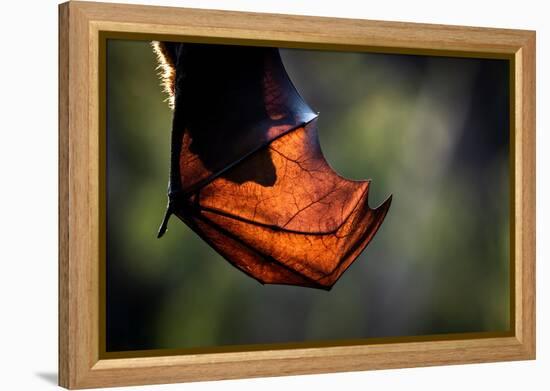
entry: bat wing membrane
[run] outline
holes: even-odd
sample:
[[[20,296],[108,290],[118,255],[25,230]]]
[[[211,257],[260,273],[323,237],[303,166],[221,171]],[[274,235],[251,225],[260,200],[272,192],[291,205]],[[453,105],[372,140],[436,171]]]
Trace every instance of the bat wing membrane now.
[[[316,131],[317,115],[301,97],[287,75],[277,49],[269,48],[192,44],[171,44],[171,50],[161,50],[162,58],[170,57],[165,65],[171,67],[170,89],[174,103],[172,138],[172,155],[169,192],[170,202],[159,232],[161,237],[173,212],[233,265],[262,283],[288,284],[329,289],[365,248],[378,230],[389,208],[391,198],[374,210],[368,206],[369,181],[352,181],[339,176],[328,164],[322,154]]]
[[[371,209],[368,204],[369,181],[353,181],[343,178],[334,172],[323,157],[318,141],[315,120],[307,125],[293,131],[274,141],[267,149],[276,169],[276,182],[271,186],[261,186],[256,180],[240,184],[219,177],[199,191],[200,214],[197,225],[203,236],[207,236],[215,249],[242,270],[254,276],[263,283],[290,283],[294,285],[314,286],[329,289],[357,257],[370,241],[380,226],[389,208],[390,199],[376,209]],[[254,171],[255,163],[253,156],[232,169],[237,176],[239,170]],[[263,171],[261,165],[258,169],[259,175]]]

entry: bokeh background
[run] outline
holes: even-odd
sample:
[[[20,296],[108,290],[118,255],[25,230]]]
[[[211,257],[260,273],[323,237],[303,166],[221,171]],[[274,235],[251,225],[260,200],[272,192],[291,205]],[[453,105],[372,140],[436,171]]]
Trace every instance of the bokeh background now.
[[[348,178],[361,179],[371,178],[370,204],[376,206],[393,193],[393,204],[378,234],[330,292],[289,286],[263,286],[233,267],[177,219],[172,218],[166,235],[161,240],[155,237],[165,210],[170,153],[171,114],[156,74],[156,61],[148,41],[108,40],[107,53],[107,351],[212,347],[230,345],[307,342],[334,340],[508,330],[510,326],[509,245],[509,70],[507,61],[422,56],[334,52],[281,49],[283,60],[291,79],[310,106],[319,112],[319,133],[324,154],[334,169]]]

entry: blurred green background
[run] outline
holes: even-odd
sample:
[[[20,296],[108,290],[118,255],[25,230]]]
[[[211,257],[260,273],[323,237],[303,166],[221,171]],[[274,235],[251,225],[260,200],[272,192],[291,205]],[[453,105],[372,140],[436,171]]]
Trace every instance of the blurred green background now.
[[[233,267],[176,218],[171,219],[168,233],[161,240],[155,237],[165,209],[170,155],[171,114],[157,76],[156,61],[148,41],[108,40],[107,51],[107,351],[116,351],[312,341],[467,332],[509,330],[509,128],[508,61],[400,55],[326,52],[284,49],[280,50],[289,75],[309,105],[320,113],[318,124],[322,148],[331,166],[343,176],[358,179],[371,178],[370,205],[376,206],[393,193],[393,204],[378,234],[330,292],[298,287],[261,285]]]

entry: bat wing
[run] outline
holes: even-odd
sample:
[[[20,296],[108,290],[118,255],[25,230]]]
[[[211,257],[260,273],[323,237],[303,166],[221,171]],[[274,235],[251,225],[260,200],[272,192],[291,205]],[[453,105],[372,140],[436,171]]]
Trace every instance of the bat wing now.
[[[263,186],[253,181],[240,184],[221,177],[212,181],[198,192],[196,202],[199,210],[192,216],[197,231],[230,262],[263,283],[281,283],[326,288],[330,288],[372,239],[382,222],[391,203],[391,198],[377,208],[372,210],[368,204],[369,181],[350,181],[339,176],[330,167],[322,155],[316,132],[316,119],[308,124],[293,131],[274,141],[266,148],[276,169],[276,180],[273,186]],[[254,155],[232,168],[234,174],[239,176],[241,171],[262,170],[262,165]]]
[[[182,44],[174,61],[176,72],[174,122],[172,136],[172,164],[168,215],[174,213],[187,224],[234,266],[263,283],[287,284],[329,289],[369,243],[382,223],[390,205],[391,198],[374,210],[368,206],[369,181],[353,181],[343,178],[334,172],[323,157],[317,134],[317,116],[300,96],[288,78],[276,49]],[[178,82],[177,73],[186,77]],[[227,59],[221,67],[219,59]]]

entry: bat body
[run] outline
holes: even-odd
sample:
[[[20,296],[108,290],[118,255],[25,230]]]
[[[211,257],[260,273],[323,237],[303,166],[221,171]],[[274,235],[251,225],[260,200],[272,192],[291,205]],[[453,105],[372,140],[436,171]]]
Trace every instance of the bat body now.
[[[369,243],[382,223],[391,203],[391,197],[378,208],[372,210],[368,204],[369,181],[352,181],[341,177],[330,168],[322,154],[317,135],[317,115],[301,98],[287,75],[277,49],[252,47],[169,43],[155,43],[155,49],[164,67],[165,85],[171,96],[174,111],[168,208],[158,236],[164,235],[170,215],[176,215],[234,266],[262,283],[286,284],[329,289]]]

